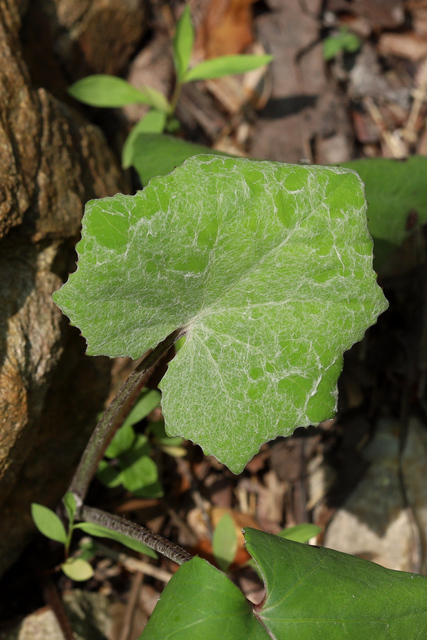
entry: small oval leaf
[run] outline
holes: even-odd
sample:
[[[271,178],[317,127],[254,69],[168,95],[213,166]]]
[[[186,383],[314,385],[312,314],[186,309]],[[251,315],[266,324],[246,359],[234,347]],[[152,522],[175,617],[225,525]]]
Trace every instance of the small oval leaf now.
[[[161,398],[161,393],[157,390],[152,390],[145,388],[142,391],[135,405],[130,412],[125,420],[124,424],[135,424],[149,415],[153,410],[159,406]]]
[[[101,460],[98,466],[96,474],[98,480],[105,486],[109,488],[113,488],[122,485],[121,470],[109,462],[105,460]]]
[[[31,510],[33,520],[37,528],[44,536],[61,543],[66,544],[67,540],[67,535],[63,524],[59,517],[50,509],[42,505],[36,503],[32,503]]]
[[[115,434],[112,440],[105,453],[106,458],[116,458],[131,448],[134,442],[135,438],[135,434],[134,430],[132,426],[128,421],[121,426]]]
[[[67,577],[75,581],[84,581],[90,579],[94,574],[94,570],[92,566],[85,560],[81,558],[71,558],[61,565],[61,568]]]
[[[229,75],[240,74],[256,69],[269,63],[274,57],[266,54],[267,55],[236,55],[222,56],[202,62],[188,71],[182,80],[186,83],[192,81],[218,78]]]
[[[76,510],[76,501],[74,496],[72,492],[67,492],[64,497],[63,499],[64,505],[66,509],[70,523],[72,523],[73,522]]]
[[[219,521],[217,526],[214,531],[212,541],[213,552],[218,565],[221,570],[225,572],[233,561],[235,557],[237,549],[237,536],[234,523],[229,513],[225,513]]]
[[[167,111],[169,107],[167,100],[161,93],[150,87],[136,88],[126,81],[115,76],[103,74],[97,74],[89,76],[77,81],[69,87],[68,92],[71,96],[80,101],[91,106],[117,108],[130,104],[138,103],[149,105],[160,110]]]
[[[182,15],[176,26],[176,30],[173,42],[174,62],[178,78],[180,82],[188,68],[193,48],[194,40],[194,31],[191,19],[190,6],[186,5]]]

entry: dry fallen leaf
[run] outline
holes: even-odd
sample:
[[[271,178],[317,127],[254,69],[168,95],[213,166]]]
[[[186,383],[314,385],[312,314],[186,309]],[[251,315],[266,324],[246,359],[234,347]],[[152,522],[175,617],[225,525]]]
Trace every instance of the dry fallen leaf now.
[[[195,46],[197,58],[212,58],[217,56],[239,54],[253,42],[253,15],[251,6],[255,0],[211,0],[205,17],[199,28]]]
[[[385,56],[394,55],[415,62],[427,56],[427,39],[413,32],[408,33],[385,33],[381,35],[378,44],[378,50],[381,55]]]

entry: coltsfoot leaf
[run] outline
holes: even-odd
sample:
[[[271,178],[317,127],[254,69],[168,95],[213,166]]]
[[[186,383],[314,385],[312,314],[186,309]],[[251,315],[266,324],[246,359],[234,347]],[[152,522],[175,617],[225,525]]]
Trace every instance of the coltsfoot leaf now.
[[[427,578],[418,575],[386,569],[374,563],[324,548],[317,548],[291,541],[250,528],[245,530],[246,547],[256,562],[264,580],[266,592],[263,602],[252,608],[237,587],[224,575],[207,562],[197,557],[182,565],[165,588],[140,640],[213,640],[219,638],[226,640],[342,640],[346,639],[363,640],[422,640],[426,637],[427,617]]]
[[[152,179],[147,188],[133,196],[120,195],[87,203],[81,240],[77,246],[79,257],[78,269],[53,298],[87,339],[89,354],[138,357],[180,327],[187,337],[162,382],[162,405],[168,434],[192,439],[238,474],[264,441],[292,433],[296,427],[318,423],[334,414],[343,352],[359,339],[387,305],[372,268],[372,242],[367,230],[366,209],[362,183],[356,173],[347,169],[292,165],[212,156],[195,156],[168,175]]]

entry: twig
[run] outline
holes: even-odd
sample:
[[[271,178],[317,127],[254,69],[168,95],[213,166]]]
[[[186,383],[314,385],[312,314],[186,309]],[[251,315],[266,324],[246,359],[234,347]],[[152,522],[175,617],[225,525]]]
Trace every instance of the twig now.
[[[154,349],[148,352],[120,389],[104,413],[87,445],[69,488],[76,500],[78,516],[90,482],[96,471],[99,462],[117,425],[131,409],[129,400],[143,377],[169,349],[179,337],[183,334],[183,330],[177,330],[171,334]]]
[[[363,103],[373,121],[378,128],[385,144],[388,146],[393,157],[398,159],[406,157],[408,155],[408,151],[403,141],[393,136],[387,128],[385,124],[381,113],[371,97],[364,97]]]
[[[148,575],[161,581],[167,583],[173,576],[173,574],[159,567],[157,567],[145,561],[128,555],[122,552],[118,552],[97,541],[96,544],[97,549],[104,555],[121,564],[130,572],[137,572]]]
[[[199,509],[208,531],[210,538],[212,538],[213,530],[211,519],[206,509],[204,500],[196,484],[195,478],[192,472],[188,461],[178,457],[176,461],[180,472],[185,477],[191,488],[191,494],[196,505]]]
[[[75,636],[66,612],[64,606],[63,602],[54,583],[50,577],[51,576],[44,576],[42,581],[43,587],[43,594],[46,604],[49,605],[55,616],[65,640],[75,640]]]
[[[133,578],[128,600],[125,611],[119,640],[130,640],[135,615],[135,611],[143,578],[143,573],[138,572]]]
[[[415,144],[417,140],[416,127],[417,122],[423,102],[427,100],[427,61],[425,61],[420,74],[419,88],[413,92],[414,100],[406,125],[402,133],[403,137],[411,144]]]
[[[144,544],[180,565],[192,559],[193,556],[182,548],[159,535],[143,527],[116,515],[107,513],[93,507],[83,506],[79,517],[85,521],[94,523],[125,535]]]

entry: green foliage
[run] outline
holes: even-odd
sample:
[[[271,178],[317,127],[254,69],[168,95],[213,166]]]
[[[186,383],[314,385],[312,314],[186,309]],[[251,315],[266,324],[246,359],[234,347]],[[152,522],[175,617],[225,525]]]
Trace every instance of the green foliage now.
[[[103,74],[99,74],[86,77],[74,83],[68,90],[71,96],[80,101],[91,106],[117,108],[136,103],[148,105],[158,110],[167,112],[169,108],[169,104],[166,98],[158,91],[150,87],[144,87],[138,90],[125,80],[114,76]]]
[[[223,56],[213,59],[207,60],[188,70],[184,76],[184,82],[212,79],[223,77],[227,75],[240,74],[256,69],[267,64],[272,61],[272,55],[233,55]]]
[[[233,561],[235,557],[237,549],[237,536],[233,520],[229,514],[225,513],[218,523],[213,534],[212,543],[214,557],[220,569],[225,572]]]
[[[190,8],[188,4],[184,10],[182,15],[177,24],[175,35],[173,41],[173,55],[177,78],[179,82],[183,81],[186,72],[189,67],[194,43],[195,36],[191,18]]]
[[[369,229],[375,241],[375,264],[379,269],[384,261],[392,252],[417,227],[427,223],[427,157],[421,156],[415,156],[402,161],[382,158],[356,160],[348,162],[341,165],[357,171],[366,186],[366,195],[369,207],[368,213]]]
[[[287,528],[278,533],[277,535],[288,540],[301,543],[305,543],[307,542],[321,532],[321,527],[312,524],[306,523]]]
[[[307,546],[252,529],[245,529],[246,548],[255,560],[264,579],[266,590],[266,597],[262,605],[253,609],[238,588],[223,574],[200,558],[195,558],[181,567],[168,584],[142,635],[142,640],[215,640],[219,637],[232,640],[260,639],[315,640],[341,640],[346,637],[361,640],[397,638],[423,639],[427,625],[427,580],[422,576],[389,570],[369,562],[327,549]]]
[[[152,447],[147,436],[135,433],[133,426],[149,415],[160,403],[160,393],[156,390],[143,389],[137,402],[114,437],[104,455],[113,462],[102,460],[99,465],[97,473],[98,479],[106,486],[111,488],[121,485],[136,496],[146,498],[163,496],[163,490],[158,478],[158,468],[151,456]],[[156,439],[156,443],[162,450],[171,455],[182,455],[182,451],[177,448],[182,444],[182,438],[168,438],[164,430],[163,421],[152,422],[146,430],[152,432]]]
[[[73,524],[77,506],[76,501],[74,496],[71,492],[67,492],[64,497],[63,499],[64,505],[66,509],[69,521],[71,525]]]
[[[146,133],[161,133],[165,128],[167,124],[167,114],[164,112],[153,109],[133,127],[126,139],[122,153],[122,164],[125,169],[135,163],[135,158],[137,153],[140,154],[141,150],[137,142],[140,135]]]
[[[355,53],[360,49],[361,43],[358,37],[354,34],[350,32],[346,26],[341,26],[338,33],[325,39],[323,42],[323,56],[326,61],[328,61],[334,58],[340,53]]]
[[[31,504],[31,511],[33,520],[38,530],[45,536],[55,541],[65,544],[67,543],[67,534],[63,524],[59,517],[50,509],[42,505],[35,503]]]
[[[355,160],[338,165],[356,171],[365,184],[368,207],[368,229],[374,240],[374,267],[379,270],[390,255],[416,227],[427,223],[427,157],[415,156],[403,161],[381,158]],[[140,136],[135,147],[134,165],[138,172],[142,183],[146,185],[152,177],[169,174],[187,159],[198,154],[218,155],[232,157],[226,154],[201,145],[197,145],[165,135],[151,133]]]
[[[88,561],[83,550],[78,557],[68,557],[73,531],[79,529],[93,536],[112,539],[133,550],[147,555],[153,558],[157,558],[157,554],[146,545],[117,532],[92,523],[85,523],[73,524],[76,511],[76,502],[72,493],[67,492],[64,497],[64,504],[69,520],[67,532],[60,518],[50,509],[34,502],[31,506],[32,518],[38,530],[45,536],[64,545],[66,561],[61,564],[61,568],[68,577],[76,581],[84,581],[92,577],[94,572],[92,567]]]
[[[153,177],[167,175],[189,158],[196,155],[213,155],[227,157],[232,157],[228,154],[217,151],[205,146],[192,143],[170,136],[157,133],[138,134],[134,147],[133,165],[138,173],[142,183],[145,187]]]
[[[255,69],[269,63],[273,57],[269,55],[242,55],[224,56],[203,62],[192,68],[190,64],[194,42],[194,32],[188,4],[177,24],[173,44],[173,57],[176,74],[176,86],[171,102],[164,95],[147,85],[137,89],[125,80],[112,76],[100,74],[86,77],[73,84],[68,91],[76,99],[91,106],[102,107],[120,107],[134,103],[150,105],[151,109],[135,126],[128,135],[122,152],[122,163],[125,169],[134,163],[135,154],[143,152],[137,143],[140,133],[160,133],[164,131],[173,132],[179,128],[179,123],[173,116],[183,84],[193,81],[222,77],[227,75],[238,74]]]
[[[54,298],[88,339],[90,353],[139,356],[179,328],[186,337],[162,384],[164,412],[169,432],[187,436],[221,459],[234,471],[239,471],[262,442],[299,425],[321,421],[334,410],[337,378],[343,354],[386,306],[372,271],[371,243],[366,227],[363,189],[357,175],[342,168],[304,167],[205,155],[190,159],[168,176],[153,178],[145,190],[133,197],[120,196],[89,203],[84,220],[82,239],[78,246],[79,268]],[[301,545],[320,531],[313,525],[299,525],[274,536],[250,529],[246,531],[247,546],[266,584],[266,601],[254,609],[225,575],[198,557],[183,565],[168,584],[143,634],[143,640],[170,638],[174,640],[272,638],[323,640],[347,638],[422,638],[427,624],[426,578],[392,571],[341,553]],[[407,233],[408,202],[422,223],[425,209],[422,164],[415,162],[405,180],[397,170],[390,185],[400,206],[381,196],[375,164],[353,166],[366,178],[372,230],[396,245]],[[166,137],[142,135],[137,138],[158,154],[154,172],[168,174],[195,150],[193,146]],[[230,521],[223,520],[215,531],[214,554],[225,571],[234,557]],[[116,459],[134,447],[136,435],[130,422],[109,451]],[[148,427],[160,444],[165,437],[162,423]],[[150,168],[144,165],[145,183]]]
[[[77,246],[80,266],[53,298],[88,340],[88,353],[137,358],[179,328],[186,334],[186,342],[172,362],[162,382],[162,402],[167,432],[195,441],[238,474],[262,443],[279,435],[290,435],[296,427],[317,424],[335,413],[337,386],[343,354],[387,306],[372,269],[372,244],[367,231],[362,183],[356,174],[346,169],[289,165],[210,156],[196,156],[167,176],[153,179],[145,190],[133,196],[119,195],[87,204],[81,240]]]
[[[69,558],[60,566],[65,575],[71,579],[75,581],[85,581],[91,578],[94,574],[93,568],[89,562],[82,558],[79,557],[75,558]]]
[[[157,558],[157,554],[151,549],[144,544],[121,533],[101,526],[97,524],[87,522],[83,522],[75,525],[74,529],[79,529],[92,536],[111,539],[137,552],[145,554],[153,558]]]
[[[190,64],[194,41],[194,31],[191,19],[190,8],[188,4],[177,23],[173,43],[173,58],[177,77],[174,94],[170,102],[158,90],[145,86],[137,89],[127,81],[117,77],[101,74],[86,77],[74,83],[67,91],[76,99],[95,107],[121,107],[136,103],[149,105],[151,109],[133,128],[129,134],[123,147],[122,160],[123,167],[130,167],[134,162],[136,154],[141,155],[141,149],[136,143],[140,133],[160,133],[165,130],[172,132],[179,128],[179,123],[173,116],[183,84],[197,80],[207,80],[258,69],[272,60],[271,55],[246,55],[224,56],[203,62],[190,69]]]
[[[150,455],[151,451],[151,447],[147,437],[140,434],[134,434],[134,439],[132,445],[126,450],[122,452],[116,460],[117,466],[113,466],[106,462],[102,461],[99,467],[97,474],[98,479],[104,484],[109,487],[113,487],[121,485],[136,496],[145,498],[154,497],[159,497],[163,495],[163,490],[158,480],[158,469],[156,464]]]

